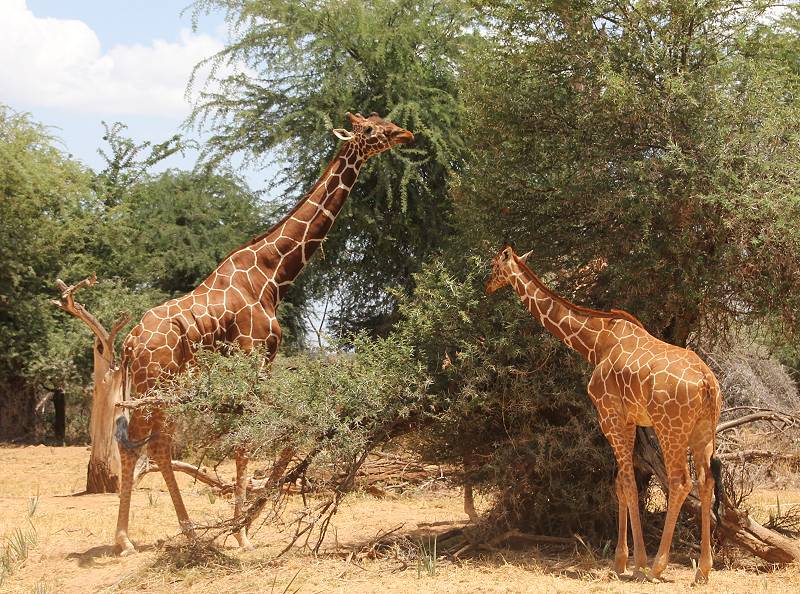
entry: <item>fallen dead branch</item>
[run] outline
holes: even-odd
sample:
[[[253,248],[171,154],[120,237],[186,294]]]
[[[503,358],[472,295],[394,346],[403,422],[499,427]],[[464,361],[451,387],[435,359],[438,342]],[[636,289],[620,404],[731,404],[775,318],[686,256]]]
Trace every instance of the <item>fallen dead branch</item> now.
[[[357,488],[378,498],[391,498],[396,496],[392,490],[421,485],[429,481],[443,478],[442,467],[438,465],[425,465],[418,462],[409,454],[403,456],[377,451],[371,452],[356,475],[355,482]],[[209,486],[215,495],[226,495],[234,492],[234,481],[224,481],[218,474],[213,475],[201,467],[173,459],[171,464],[173,471],[187,474],[199,482]],[[260,474],[269,474],[268,478],[249,477],[248,481],[247,492],[251,494],[262,494],[270,485],[274,486],[285,466],[278,463],[282,468],[276,477],[274,472]],[[134,477],[135,485],[147,474],[159,471],[158,464],[148,459],[137,467]],[[306,487],[304,491],[314,490]],[[399,477],[403,482],[397,482]],[[284,488],[289,486],[284,483]]]
[[[717,428],[717,434],[722,433],[731,429],[758,421],[767,421],[773,423],[780,423],[782,429],[798,425],[798,418],[792,414],[771,410],[762,410],[724,422],[720,423]]]
[[[188,474],[200,482],[211,487],[213,492],[218,495],[223,495],[229,493],[233,493],[234,485],[232,482],[228,483],[223,482],[219,477],[212,476],[207,472],[200,468],[184,462],[173,460],[171,464],[173,471],[180,472]],[[160,470],[156,463],[148,459],[142,466],[137,467],[134,479],[134,484],[137,484],[140,479],[148,473],[157,472]],[[247,489],[252,488],[253,482],[251,478]]]
[[[242,566],[240,560],[225,553],[212,541],[200,539],[188,540],[181,539],[173,543],[168,543],[163,545],[153,564],[153,567],[174,571],[198,567],[220,569],[238,568]]]
[[[718,454],[716,457],[723,461],[736,461],[752,463],[757,462],[782,462],[787,463],[793,467],[800,467],[800,454],[774,452],[766,450],[743,450]]]

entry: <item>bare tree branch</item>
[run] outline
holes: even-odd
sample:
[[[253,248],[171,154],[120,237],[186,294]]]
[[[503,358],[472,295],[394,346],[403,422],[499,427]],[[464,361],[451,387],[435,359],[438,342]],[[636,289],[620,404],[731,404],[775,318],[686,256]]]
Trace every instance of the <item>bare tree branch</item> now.
[[[105,328],[101,322],[80,303],[75,301],[74,295],[81,287],[93,287],[97,281],[95,272],[94,274],[73,285],[68,285],[60,279],[56,279],[56,284],[61,293],[61,300],[51,300],[52,304],[84,322],[91,330],[99,342],[101,347],[100,351],[103,357],[109,362],[110,366],[114,366],[115,360],[114,340],[121,329],[131,320],[130,312],[121,312],[119,317],[114,323],[110,333]]]
[[[793,465],[800,465],[800,454],[774,452],[766,450],[742,450],[738,451],[722,453],[715,456],[721,460],[735,460],[747,462],[752,462],[760,460],[775,461],[781,461],[789,463]]]
[[[717,426],[717,433],[721,433],[736,427],[757,421],[769,421],[780,422],[786,425],[795,425],[798,419],[792,415],[775,411],[764,410],[764,411],[754,413],[728,421],[721,423]]]

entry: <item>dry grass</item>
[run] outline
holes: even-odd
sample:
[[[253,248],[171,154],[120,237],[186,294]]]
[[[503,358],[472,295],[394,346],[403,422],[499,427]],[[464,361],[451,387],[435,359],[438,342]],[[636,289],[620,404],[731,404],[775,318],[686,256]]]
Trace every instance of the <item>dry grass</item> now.
[[[273,527],[263,527],[252,537],[257,549],[246,553],[233,549],[233,538],[223,544],[222,551],[203,557],[190,550],[188,563],[180,563],[187,551],[180,540],[170,541],[178,529],[169,497],[159,476],[148,476],[133,497],[131,535],[141,553],[125,558],[114,557],[111,546],[118,502],[115,495],[68,497],[82,487],[88,454],[84,448],[51,448],[39,446],[23,448],[0,448],[0,460],[4,473],[0,488],[0,535],[6,538],[28,521],[31,496],[40,495],[32,521],[37,533],[37,543],[0,588],[4,592],[22,593],[41,592],[189,592],[221,594],[231,592],[499,592],[745,592],[800,592],[800,569],[787,568],[767,573],[722,568],[713,573],[711,587],[691,588],[693,573],[689,560],[678,556],[663,575],[673,583],[647,584],[618,580],[609,569],[609,559],[595,558],[590,551],[578,550],[557,557],[535,549],[502,552],[458,562],[439,560],[432,576],[402,555],[351,555],[374,541],[376,535],[401,526],[394,534],[407,536],[411,541],[464,524],[460,494],[455,491],[411,494],[385,500],[358,493],[345,501],[329,533],[324,554],[315,558],[298,549],[275,561],[274,557],[286,535]],[[190,514],[197,521],[228,517],[233,507],[230,500],[209,498],[205,487],[192,485],[188,477],[179,477]],[[758,491],[752,500],[755,516],[766,519],[778,496],[782,507],[800,502],[800,491]]]

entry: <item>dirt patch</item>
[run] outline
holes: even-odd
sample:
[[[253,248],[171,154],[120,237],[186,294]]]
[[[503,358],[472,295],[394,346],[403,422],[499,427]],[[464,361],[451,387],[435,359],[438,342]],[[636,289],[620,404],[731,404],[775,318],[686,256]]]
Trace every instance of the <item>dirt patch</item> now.
[[[257,549],[245,552],[234,549],[234,538],[221,544],[223,554],[237,563],[207,562],[179,567],[156,564],[165,541],[180,547],[177,523],[169,496],[159,476],[148,475],[132,498],[131,537],[140,552],[132,557],[116,557],[111,546],[117,511],[117,495],[69,496],[82,489],[89,454],[84,447],[0,448],[0,464],[5,472],[0,487],[0,535],[7,540],[19,529],[36,531],[25,560],[18,560],[0,590],[13,593],[158,592],[236,593],[243,592],[411,592],[660,592],[800,592],[800,570],[790,567],[767,573],[736,568],[719,568],[712,573],[710,586],[692,589],[693,568],[687,555],[677,555],[663,576],[672,583],[645,584],[617,578],[610,569],[610,560],[580,548],[555,554],[535,547],[516,551],[506,550],[457,562],[440,559],[434,564],[390,554],[372,558],[351,554],[390,530],[414,540],[428,539],[465,523],[459,491],[418,492],[385,499],[357,493],[345,501],[328,534],[324,553],[316,558],[298,549],[277,560],[273,558],[288,536],[275,526],[262,526],[251,537]],[[212,496],[207,488],[179,475],[187,508],[195,522],[209,522],[232,515],[232,500]],[[781,507],[800,502],[800,491],[760,491],[753,496],[754,514],[766,517],[779,500]],[[230,479],[234,468],[225,466],[221,472]],[[288,515],[300,504],[294,500],[287,511]]]

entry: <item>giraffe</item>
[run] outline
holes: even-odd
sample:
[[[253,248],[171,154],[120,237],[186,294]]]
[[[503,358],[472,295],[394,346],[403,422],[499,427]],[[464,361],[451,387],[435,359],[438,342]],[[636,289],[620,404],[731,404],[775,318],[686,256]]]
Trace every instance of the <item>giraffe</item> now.
[[[710,516],[712,495],[716,496],[714,511],[716,516],[721,495],[721,463],[714,457],[716,428],[720,414],[721,400],[719,384],[709,367],[692,351],[668,344],[650,335],[633,315],[620,310],[600,311],[578,306],[551,291],[526,264],[529,253],[518,257],[511,246],[505,245],[493,260],[491,276],[485,288],[488,295],[506,285],[512,285],[532,315],[544,328],[595,366],[588,385],[588,393],[597,411],[601,429],[610,444],[617,462],[616,493],[618,501],[618,540],[615,553],[614,569],[619,574],[624,573],[628,561],[627,522],[629,514],[633,535],[635,576],[648,577],[646,569],[647,557],[639,516],[638,496],[633,467],[633,450],[637,426],[653,426],[660,442],[668,477],[668,506],[662,538],[650,574],[657,580],[667,565],[674,529],[680,509],[691,488],[687,449],[691,449],[695,463],[701,503],[701,552],[695,582],[707,582],[712,560],[710,537]]]
[[[197,348],[216,348],[223,344],[233,344],[246,351],[262,346],[270,361],[275,356],[282,335],[276,315],[276,307],[313,254],[319,248],[346,200],[366,159],[398,145],[412,142],[413,134],[373,113],[367,117],[347,112],[353,130],[334,129],[333,133],[342,141],[338,153],[306,196],[277,224],[229,254],[200,286],[184,296],[166,302],[146,312],[124,341],[122,363],[132,394],[142,398],[160,379],[179,373],[192,363]],[[115,543],[121,555],[133,554],[135,549],[128,536],[128,523],[134,467],[139,455],[138,448],[147,443],[148,452],[157,464],[167,485],[183,534],[194,539],[194,532],[171,467],[171,426],[167,426],[163,410],[156,404],[132,409],[129,424],[123,416],[116,420],[121,461],[120,496]],[[243,510],[246,492],[247,453],[243,448],[235,451],[236,469],[234,513],[238,518]],[[234,535],[242,548],[252,548],[243,528]],[[290,461],[282,455],[285,465]]]

